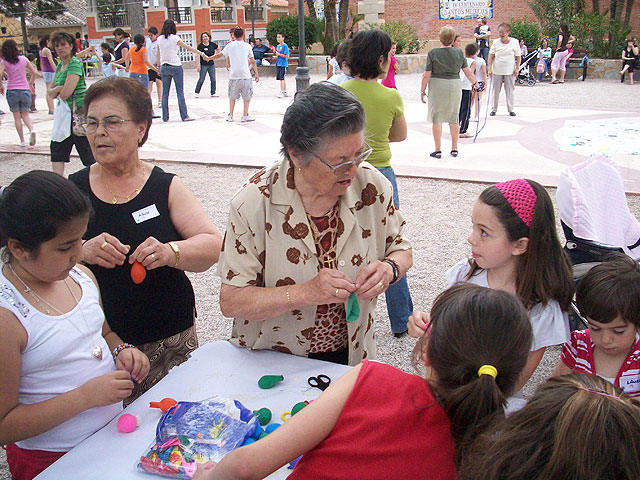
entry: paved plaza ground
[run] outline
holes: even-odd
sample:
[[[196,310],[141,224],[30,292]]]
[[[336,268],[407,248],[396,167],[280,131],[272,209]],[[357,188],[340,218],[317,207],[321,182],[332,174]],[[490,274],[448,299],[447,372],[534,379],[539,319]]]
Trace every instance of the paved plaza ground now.
[[[414,266],[407,277],[416,309],[428,309],[436,296],[445,286],[445,271],[470,252],[466,239],[469,233],[472,204],[488,182],[521,176],[539,180],[549,186],[549,193],[555,200],[555,179],[564,166],[584,160],[585,156],[561,149],[566,121],[623,122],[629,125],[640,124],[640,87],[601,81],[571,82],[561,85],[544,84],[516,89],[516,117],[506,117],[506,107],[501,105],[497,116],[488,120],[476,143],[471,139],[461,141],[459,158],[454,159],[446,155],[439,162],[427,157],[433,149],[430,127],[426,122],[426,106],[419,102],[419,75],[400,75],[398,79],[399,90],[404,98],[409,129],[408,140],[393,146],[393,163],[400,175],[399,188],[402,209],[407,221],[407,235],[414,248]],[[183,178],[221,231],[226,227],[229,199],[235,191],[258,167],[274,160],[278,154],[279,128],[283,114],[292,99],[275,99],[278,88],[274,78],[264,78],[255,88],[256,97],[252,105],[253,124],[227,123],[226,71],[219,72],[219,98],[194,97],[195,72],[186,71],[188,111],[198,120],[190,123],[180,123],[175,97],[171,101],[171,122],[152,125],[148,143],[142,148],[142,156]],[[34,115],[38,133],[38,146],[24,149],[18,147],[10,115],[3,115],[0,130],[0,185],[4,185],[20,174],[35,168],[49,169],[48,140],[52,119],[43,111]],[[200,344],[229,337],[232,322],[221,315],[218,302],[220,282],[213,267],[208,272],[189,275],[195,287],[198,315],[197,326]],[[407,337],[396,339],[390,333],[384,298],[378,303],[376,333],[379,359],[411,372],[409,356],[415,342]],[[640,193],[640,155],[613,154],[613,158],[622,165],[628,192]],[[558,359],[558,348],[548,349],[541,364],[524,391],[528,394],[550,374]],[[631,212],[640,217],[640,196],[629,195]],[[9,478],[3,456],[0,452],[0,479]],[[75,157],[66,169],[69,174],[83,166]],[[38,97],[38,109],[45,110],[43,95]],[[107,472],[96,472],[96,478],[107,478]],[[294,78],[289,77],[289,89],[293,92]],[[0,109],[7,111],[6,105],[0,101]]]

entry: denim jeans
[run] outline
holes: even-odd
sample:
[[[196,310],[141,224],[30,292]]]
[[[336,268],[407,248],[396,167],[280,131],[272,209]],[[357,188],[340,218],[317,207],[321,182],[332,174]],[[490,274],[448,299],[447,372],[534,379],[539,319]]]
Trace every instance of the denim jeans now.
[[[182,66],[174,66],[165,64],[161,66],[162,92],[162,120],[166,122],[169,118],[169,109],[168,102],[170,89],[172,80],[175,80],[176,89],[180,115],[182,120],[185,120],[188,116],[187,108],[184,95],[183,84],[183,70]]]
[[[486,64],[488,64],[488,57],[490,48],[487,46],[488,47],[483,47],[479,48],[479,52],[478,55],[484,59]]]
[[[407,327],[408,317],[413,313],[413,305],[407,282],[407,276],[405,275],[394,284],[389,286],[385,293],[388,314],[390,321],[392,333],[400,333],[406,331]],[[396,208],[399,208],[399,200],[398,191],[395,174],[392,167],[376,167],[391,183],[393,187],[393,201]]]
[[[216,80],[215,65],[200,65],[199,79],[198,80],[195,89],[195,93],[199,94],[207,74],[209,75],[211,84],[210,93],[213,96],[216,92]]]
[[[138,81],[146,88],[144,89],[148,89],[149,79],[149,78],[148,74],[143,74],[130,72],[128,77]]]

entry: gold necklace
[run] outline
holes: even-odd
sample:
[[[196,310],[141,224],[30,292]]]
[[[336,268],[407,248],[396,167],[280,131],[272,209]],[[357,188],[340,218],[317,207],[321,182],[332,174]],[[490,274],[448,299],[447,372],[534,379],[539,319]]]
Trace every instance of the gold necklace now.
[[[7,263],[9,268],[24,288],[24,293],[29,293],[44,310],[48,316],[51,312],[46,306],[58,313],[61,316],[66,315],[70,312],[64,313],[39,295],[28,286],[17,273],[13,268],[11,264]],[[76,325],[71,320],[69,316],[65,319],[83,336],[88,339],[90,344],[94,343],[90,339],[91,332],[82,308],[82,306],[79,306],[79,301],[64,278],[63,282],[67,288],[76,305],[72,309],[78,306],[87,330],[86,334]],[[102,360],[103,356],[103,349],[97,344],[92,347],[92,356],[98,360]]]
[[[128,202],[137,195],[138,195],[145,184],[146,170],[144,164],[141,163],[142,167],[142,182],[139,187],[135,188],[129,195],[117,195],[112,191],[107,182],[101,174],[100,176],[105,186],[112,197],[112,204],[118,204],[118,198],[124,199]],[[100,171],[102,174],[102,166]]]

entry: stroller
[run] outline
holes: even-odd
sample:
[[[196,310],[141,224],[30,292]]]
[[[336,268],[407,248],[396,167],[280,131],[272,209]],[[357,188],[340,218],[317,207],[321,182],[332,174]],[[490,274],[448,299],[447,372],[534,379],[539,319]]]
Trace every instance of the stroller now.
[[[522,60],[519,69],[517,78],[517,82],[522,85],[534,86],[537,82],[536,81],[536,65],[538,58],[538,50],[534,50],[527,54]]]
[[[595,265],[601,262],[610,252],[622,252],[637,260],[640,256],[640,223],[629,210],[622,177],[616,163],[606,157],[595,156],[584,162],[567,168],[559,177],[556,198],[566,242],[564,248],[571,260],[576,283]],[[571,306],[570,325],[572,330],[586,328],[586,320],[580,314],[574,301]]]

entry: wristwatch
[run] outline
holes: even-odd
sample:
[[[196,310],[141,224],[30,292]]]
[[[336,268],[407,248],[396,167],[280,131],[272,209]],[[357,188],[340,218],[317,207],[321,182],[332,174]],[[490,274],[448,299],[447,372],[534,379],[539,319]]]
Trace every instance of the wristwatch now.
[[[399,269],[395,261],[391,259],[387,258],[386,258],[382,261],[392,266],[393,276],[393,278],[390,284],[394,284],[398,279],[399,275]]]
[[[173,268],[177,267],[180,260],[180,250],[178,246],[175,242],[171,241],[172,242],[168,242],[168,244],[172,250],[175,255],[176,259],[176,261]]]

